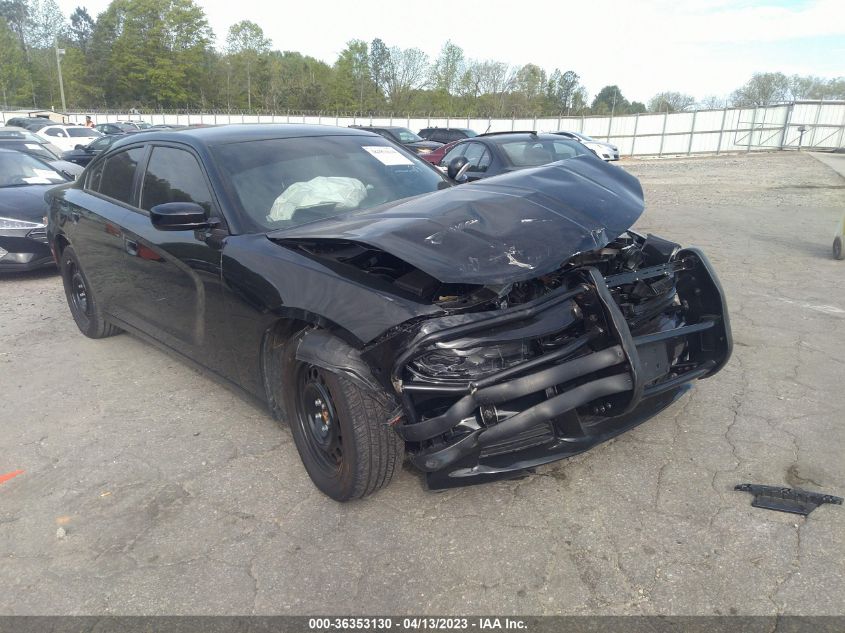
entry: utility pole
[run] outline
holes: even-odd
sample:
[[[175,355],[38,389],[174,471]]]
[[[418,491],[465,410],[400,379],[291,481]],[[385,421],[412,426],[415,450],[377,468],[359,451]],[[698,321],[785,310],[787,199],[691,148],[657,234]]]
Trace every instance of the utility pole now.
[[[57,66],[62,108],[62,113],[65,113],[67,109],[66,104],[61,67],[61,56],[65,54],[65,49],[58,49],[57,40],[54,39],[54,44],[56,55]]]

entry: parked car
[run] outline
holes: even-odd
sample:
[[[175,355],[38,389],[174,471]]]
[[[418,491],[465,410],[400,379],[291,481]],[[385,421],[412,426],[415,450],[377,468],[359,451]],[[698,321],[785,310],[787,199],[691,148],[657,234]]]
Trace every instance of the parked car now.
[[[95,139],[104,135],[95,129],[81,126],[50,125],[40,129],[35,133],[42,138],[49,141],[58,147],[62,151],[66,151],[74,149],[79,144],[86,145]]]
[[[419,136],[424,139],[442,143],[449,143],[477,136],[476,132],[468,128],[435,128],[424,128],[419,132]]]
[[[15,117],[6,121],[5,126],[19,127],[34,132],[43,127],[54,124],[54,122],[48,118],[35,116],[36,117]]]
[[[407,128],[394,126],[375,127],[361,126],[349,126],[356,129],[373,132],[407,148],[419,155],[423,156],[441,147],[442,143],[424,140]]]
[[[564,139],[550,134],[538,134],[534,132],[507,132],[484,134],[456,143],[445,155],[441,162],[441,166],[454,170],[449,176],[462,181],[472,181],[545,164],[578,156],[594,157],[594,154],[578,142]]]
[[[138,128],[133,125],[122,123],[104,123],[96,125],[94,129],[106,135],[113,134],[123,134],[137,132]]]
[[[552,133],[554,134],[575,140],[581,143],[595,153],[599,157],[606,161],[615,161],[619,160],[620,156],[618,147],[612,144],[600,141],[586,135],[579,133],[567,131],[559,131]]]
[[[144,130],[149,129],[153,127],[150,123],[143,121],[138,120],[136,121],[117,121],[121,124],[130,126],[137,130]]]
[[[46,234],[46,217],[48,208],[44,198],[46,191],[58,184],[66,183],[69,179],[52,168],[46,161],[16,150],[0,148],[0,272],[27,271],[54,265]]]
[[[445,167],[441,166],[441,163],[445,155],[456,145],[458,141],[454,141],[449,143],[445,144],[429,153],[425,154],[420,154],[420,158],[433,165],[437,166],[445,171]]]
[[[382,137],[356,129],[298,125],[237,125],[172,132],[149,132],[120,139],[90,164],[82,181],[49,191],[48,237],[57,255],[71,315],[84,335],[97,339],[128,330],[193,361],[266,403],[273,414],[287,421],[307,472],[320,490],[338,501],[364,496],[386,485],[400,468],[406,451],[435,487],[452,486],[509,476],[581,452],[648,419],[672,403],[693,381],[716,374],[731,356],[731,337],[724,294],[703,252],[630,230],[643,211],[642,189],[637,179],[590,154],[457,187],[431,166]]]
[[[86,145],[77,145],[74,149],[65,152],[61,154],[61,158],[66,161],[82,166],[87,166],[98,154],[107,149],[115,142],[127,136],[124,132],[123,134],[102,135]]]
[[[77,177],[82,171],[81,167],[61,159],[61,152],[58,147],[33,133],[25,129],[17,127],[1,127],[0,132],[0,148],[16,150],[33,156],[49,163],[51,167],[71,178]]]

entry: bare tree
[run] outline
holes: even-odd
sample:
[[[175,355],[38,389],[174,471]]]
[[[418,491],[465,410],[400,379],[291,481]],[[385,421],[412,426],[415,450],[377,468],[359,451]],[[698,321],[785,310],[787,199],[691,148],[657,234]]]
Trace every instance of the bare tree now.
[[[788,100],[790,87],[788,78],[782,73],[777,73],[756,73],[741,87],[734,91],[731,98],[734,105],[741,106],[759,106]]]
[[[680,112],[691,108],[695,103],[695,98],[689,95],[672,91],[666,91],[654,95],[649,101],[648,106],[648,110],[652,112]]]
[[[402,49],[398,47],[390,47],[387,64],[386,83],[386,95],[392,107],[402,107],[408,105],[412,92],[425,84],[429,70],[428,56],[421,50],[417,48]]]

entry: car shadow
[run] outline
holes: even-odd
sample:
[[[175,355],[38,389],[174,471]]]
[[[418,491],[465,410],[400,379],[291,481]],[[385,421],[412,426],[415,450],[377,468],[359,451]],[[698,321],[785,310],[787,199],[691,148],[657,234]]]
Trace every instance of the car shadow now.
[[[59,277],[58,269],[54,266],[52,266],[31,271],[0,271],[0,283],[7,282],[11,283],[29,280],[39,280],[51,277]]]

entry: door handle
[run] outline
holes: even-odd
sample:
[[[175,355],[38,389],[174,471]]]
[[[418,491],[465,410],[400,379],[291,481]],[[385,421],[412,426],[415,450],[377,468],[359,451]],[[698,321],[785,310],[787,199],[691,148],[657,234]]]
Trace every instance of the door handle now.
[[[136,256],[138,255],[138,244],[136,241],[124,238],[124,244],[125,250],[129,255]]]

